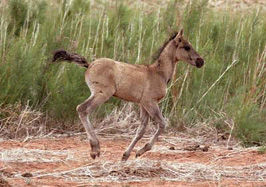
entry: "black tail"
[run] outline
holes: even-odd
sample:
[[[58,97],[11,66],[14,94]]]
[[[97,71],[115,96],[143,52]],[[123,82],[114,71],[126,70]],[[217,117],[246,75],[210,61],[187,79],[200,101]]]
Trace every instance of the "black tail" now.
[[[58,50],[54,52],[53,61],[54,62],[58,60],[61,61],[66,61],[73,62],[79,65],[80,66],[87,68],[88,68],[88,64],[86,59],[85,58],[85,57],[78,55],[80,54],[74,53],[70,53],[64,50]]]

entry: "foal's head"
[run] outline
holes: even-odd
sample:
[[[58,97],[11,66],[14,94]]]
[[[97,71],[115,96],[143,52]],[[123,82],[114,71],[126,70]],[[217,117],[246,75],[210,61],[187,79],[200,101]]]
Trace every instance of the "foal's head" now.
[[[194,50],[192,46],[187,40],[183,38],[183,28],[176,36],[174,39],[175,47],[176,45],[175,58],[178,60],[184,61],[192,65],[198,67],[196,68],[200,68],[203,66],[204,62],[203,58]]]

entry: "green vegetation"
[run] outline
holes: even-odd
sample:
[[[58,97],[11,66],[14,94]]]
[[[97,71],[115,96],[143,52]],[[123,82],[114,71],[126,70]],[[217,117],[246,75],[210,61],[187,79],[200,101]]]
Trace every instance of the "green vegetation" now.
[[[266,152],[266,146],[261,146],[263,147],[259,147],[257,151],[259,154],[265,154]]]
[[[51,59],[54,50],[61,48],[83,55],[90,61],[96,58],[105,57],[134,64],[152,63],[152,55],[169,36],[169,27],[173,30],[183,27],[185,34],[194,47],[205,59],[206,63],[203,69],[196,69],[182,62],[177,65],[176,75],[170,87],[167,96],[161,104],[164,114],[173,122],[171,126],[180,126],[179,122],[192,126],[197,123],[203,121],[210,122],[214,120],[219,121],[218,127],[225,126],[228,120],[235,122],[234,134],[241,139],[245,145],[261,144],[266,143],[266,74],[265,70],[266,48],[266,22],[265,11],[258,9],[247,11],[237,10],[233,11],[229,8],[225,10],[219,10],[209,7],[207,1],[195,1],[187,4],[181,1],[170,1],[165,7],[153,8],[142,5],[129,5],[122,1],[111,2],[99,1],[93,5],[86,0],[65,1],[40,1],[10,0],[7,4],[2,1],[0,8],[0,107],[4,108],[8,105],[20,102],[24,104],[28,103],[32,107],[41,110],[53,119],[74,121],[77,117],[75,109],[77,105],[89,97],[90,93],[84,81],[85,68],[80,68],[73,64],[62,63],[52,64]],[[122,103],[115,98],[98,109],[96,117],[102,117],[114,108]],[[0,113],[0,117],[6,117],[4,113]]]

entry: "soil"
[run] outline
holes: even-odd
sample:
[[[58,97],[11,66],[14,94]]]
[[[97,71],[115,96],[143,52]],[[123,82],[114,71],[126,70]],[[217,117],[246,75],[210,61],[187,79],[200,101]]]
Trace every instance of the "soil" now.
[[[238,186],[266,186],[266,154],[259,154],[256,148],[244,148],[237,146],[232,146],[229,150],[226,146],[219,144],[215,144],[209,145],[207,150],[200,149],[203,145],[191,140],[187,141],[183,138],[181,140],[176,137],[162,137],[159,142],[155,145],[151,151],[136,159],[135,154],[136,150],[145,144],[147,139],[142,140],[136,147],[126,163],[120,161],[124,151],[130,142],[131,138],[123,138],[115,136],[104,137],[100,135],[101,149],[101,156],[95,160],[89,157],[90,150],[88,141],[81,135],[70,137],[53,137],[31,140],[27,142],[8,140],[0,140],[0,186],[109,186]],[[190,147],[195,147],[195,149],[188,149],[186,142],[190,142]]]

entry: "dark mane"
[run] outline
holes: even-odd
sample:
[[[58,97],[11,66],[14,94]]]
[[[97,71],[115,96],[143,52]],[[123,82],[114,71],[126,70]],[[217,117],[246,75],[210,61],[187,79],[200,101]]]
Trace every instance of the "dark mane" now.
[[[162,52],[169,42],[175,38],[177,36],[178,32],[173,32],[170,36],[168,40],[166,40],[162,46],[153,54],[152,58],[152,62],[154,62],[158,59]]]

